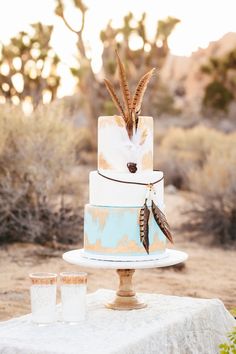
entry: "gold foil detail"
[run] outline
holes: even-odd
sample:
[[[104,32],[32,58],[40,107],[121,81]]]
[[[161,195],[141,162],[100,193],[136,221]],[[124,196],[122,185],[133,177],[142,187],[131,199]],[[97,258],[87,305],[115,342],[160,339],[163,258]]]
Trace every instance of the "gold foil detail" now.
[[[139,144],[142,145],[145,143],[146,139],[148,134],[147,129],[144,129],[142,132],[140,142]]]
[[[97,242],[94,244],[89,243],[88,237],[85,233],[84,238],[84,249],[90,251],[106,254],[121,254],[121,255],[126,253],[130,254],[134,253],[138,253],[141,255],[146,255],[146,252],[143,247],[142,243],[138,244],[133,240],[129,240],[127,235],[124,235],[118,243],[116,247],[104,247],[102,244],[100,239],[95,241]],[[158,238],[158,234],[154,234],[154,242],[150,245],[149,250],[150,253],[154,252],[158,250],[163,250],[167,247],[165,242],[161,242]]]
[[[86,208],[86,212],[90,214],[93,219],[99,223],[99,228],[102,230],[105,226],[106,221],[109,214],[109,209],[104,208],[94,207],[87,206]]]
[[[98,165],[99,169],[103,169],[104,170],[108,169],[111,170],[112,168],[112,167],[105,158],[103,154],[101,152],[98,157]]]
[[[125,128],[125,124],[124,120],[121,116],[116,115],[112,116],[106,116],[100,117],[99,122],[98,130],[108,126],[118,126],[122,128]]]
[[[87,284],[87,275],[85,274],[81,275],[60,275],[60,278],[61,284],[66,285],[74,285]]]
[[[107,126],[114,124],[113,122],[114,122],[112,118],[114,117],[111,116],[103,116],[105,117],[100,117],[99,120],[98,129],[100,129]]]
[[[153,136],[153,118],[148,116],[139,116],[138,129],[142,129],[147,128],[149,131],[150,129],[150,132]]]
[[[153,155],[151,150],[147,152],[142,156],[141,164],[142,166],[142,170],[149,170],[151,169],[152,171],[153,165]]]
[[[57,283],[57,275],[53,276],[44,276],[29,274],[32,284],[33,285],[53,285]]]
[[[122,127],[126,128],[125,127],[125,123],[124,119],[120,116],[115,115],[115,117],[114,115],[115,121],[117,125],[117,126]]]

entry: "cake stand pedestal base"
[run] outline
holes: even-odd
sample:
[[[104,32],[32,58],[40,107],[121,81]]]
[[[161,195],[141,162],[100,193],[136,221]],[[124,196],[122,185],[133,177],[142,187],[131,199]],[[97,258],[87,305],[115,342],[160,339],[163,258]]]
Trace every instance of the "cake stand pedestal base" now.
[[[132,283],[132,278],[135,271],[134,269],[117,269],[117,271],[119,278],[119,288],[117,292],[116,291],[116,296],[113,302],[107,303],[105,306],[110,309],[119,310],[126,310],[141,309],[147,306],[145,303],[139,302],[134,291]]]
[[[171,249],[166,249],[165,256],[164,258],[154,260],[130,261],[98,260],[85,256],[86,254],[82,248],[78,250],[69,251],[63,254],[63,258],[66,262],[83,267],[107,269],[116,269],[119,277],[119,287],[116,293],[116,296],[114,300],[106,305],[107,308],[115,310],[131,310],[140,309],[146,307],[147,305],[138,301],[132,283],[132,279],[135,269],[143,269],[163,267],[171,266],[185,261],[187,260],[188,256],[185,252],[180,251]]]

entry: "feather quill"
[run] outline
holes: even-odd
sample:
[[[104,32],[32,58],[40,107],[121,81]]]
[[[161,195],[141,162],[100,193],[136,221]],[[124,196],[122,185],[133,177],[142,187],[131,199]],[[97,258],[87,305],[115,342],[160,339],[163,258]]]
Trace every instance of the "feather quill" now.
[[[142,243],[147,253],[149,254],[149,226],[148,224],[149,220],[150,212],[148,208],[146,203],[147,201],[147,199],[145,199],[144,206],[141,208],[139,216],[140,235],[140,240]]]
[[[117,59],[119,74],[119,80],[120,86],[122,93],[125,105],[125,115],[126,121],[129,125],[131,124],[132,126],[131,107],[132,103],[130,91],[128,85],[128,83],[124,66],[121,60],[117,51],[116,52]]]
[[[132,103],[131,110],[137,114],[139,114],[141,109],[142,100],[148,84],[150,80],[154,73],[155,69],[156,68],[153,68],[142,77],[139,82],[136,88],[135,93],[133,97]]]
[[[110,81],[106,79],[104,79],[105,84],[108,91],[109,92],[112,99],[116,107],[122,116],[125,121],[125,113],[121,104],[118,97],[117,96],[112,85]]]
[[[173,238],[170,229],[170,227],[165,216],[155,203],[152,200],[152,210],[154,218],[156,222],[160,228],[161,230],[170,242],[173,244]]]

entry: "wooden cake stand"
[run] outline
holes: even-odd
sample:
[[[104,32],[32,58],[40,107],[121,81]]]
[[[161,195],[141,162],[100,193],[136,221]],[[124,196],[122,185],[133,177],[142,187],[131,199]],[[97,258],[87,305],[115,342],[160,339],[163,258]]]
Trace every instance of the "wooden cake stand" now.
[[[132,279],[135,269],[153,268],[160,267],[165,267],[175,265],[182,262],[186,261],[188,257],[187,253],[180,251],[171,249],[167,249],[165,256],[161,259],[154,260],[132,261],[120,261],[98,260],[86,257],[83,249],[69,251],[63,254],[63,258],[66,262],[84,267],[96,268],[111,269],[116,269],[119,277],[119,287],[116,293],[115,299],[111,302],[104,305],[108,308],[118,310],[129,310],[145,308],[147,304],[140,302],[137,297],[132,284]]]

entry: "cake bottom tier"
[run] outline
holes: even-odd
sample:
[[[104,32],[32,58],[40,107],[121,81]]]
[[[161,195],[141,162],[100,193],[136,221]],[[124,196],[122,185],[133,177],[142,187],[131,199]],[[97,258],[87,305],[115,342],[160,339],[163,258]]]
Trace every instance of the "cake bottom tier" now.
[[[84,229],[84,248],[85,252],[95,255],[113,256],[117,257],[122,256],[134,257],[141,256],[148,256],[140,240],[139,225],[139,216],[140,208],[134,207],[101,207],[88,204],[85,206]],[[149,255],[161,255],[165,252],[166,246],[166,238],[155,221],[151,213],[150,212],[149,225]]]

